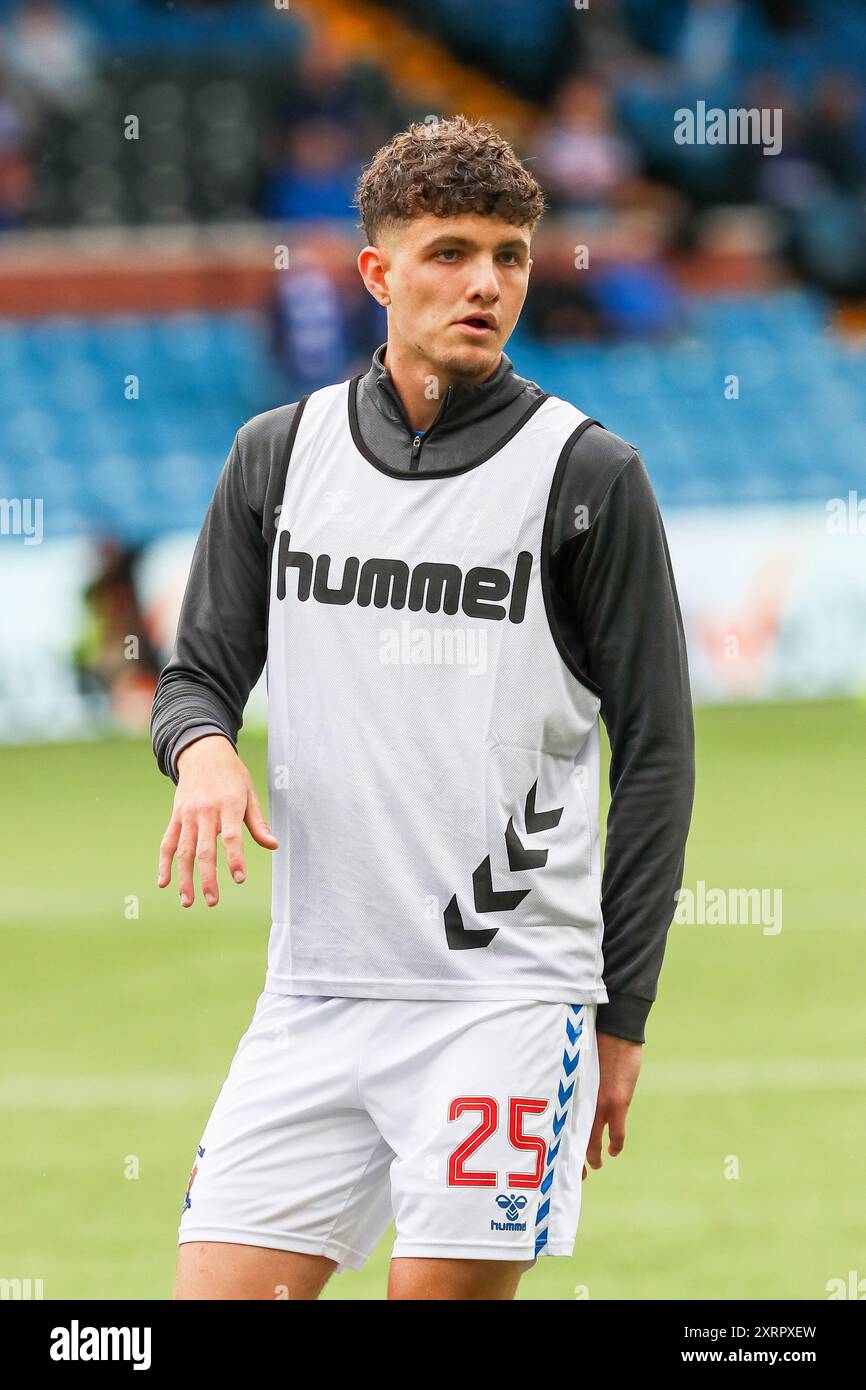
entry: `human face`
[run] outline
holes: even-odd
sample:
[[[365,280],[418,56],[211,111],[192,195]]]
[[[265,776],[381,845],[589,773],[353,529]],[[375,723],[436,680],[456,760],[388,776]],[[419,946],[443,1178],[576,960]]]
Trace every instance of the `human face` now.
[[[427,213],[383,234],[379,248],[389,313],[389,356],[393,347],[401,358],[424,362],[451,379],[483,379],[495,370],[504,346],[514,329],[526,296],[531,265],[529,230],[495,218],[474,213],[445,218]],[[474,326],[466,320],[485,319],[485,326]]]

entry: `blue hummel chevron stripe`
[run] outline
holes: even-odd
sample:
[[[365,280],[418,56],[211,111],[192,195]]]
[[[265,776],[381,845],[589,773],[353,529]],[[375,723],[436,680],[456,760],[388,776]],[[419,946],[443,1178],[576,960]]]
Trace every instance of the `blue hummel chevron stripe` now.
[[[553,1136],[557,1142],[547,1150],[546,1172],[538,1193],[546,1199],[537,1208],[535,1251],[536,1259],[548,1242],[548,1221],[550,1210],[555,1161],[561,1144],[560,1135],[567,1121],[575,1084],[574,1079],[567,1088],[564,1082],[574,1074],[579,1064],[580,1052],[578,1047],[572,1056],[567,1047],[562,1053],[561,1074],[558,1084],[558,1108],[561,1113],[554,1113],[552,1125]],[[582,1005],[570,1005],[569,1009],[574,1018],[566,1017],[566,1031],[569,1047],[578,1042],[583,1030]]]

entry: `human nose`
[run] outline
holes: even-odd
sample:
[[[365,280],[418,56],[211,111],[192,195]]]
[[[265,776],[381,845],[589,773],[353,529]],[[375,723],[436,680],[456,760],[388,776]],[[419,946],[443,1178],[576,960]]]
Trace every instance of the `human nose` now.
[[[467,289],[467,296],[471,299],[480,298],[494,303],[500,296],[500,287],[492,259],[487,259],[476,264],[473,268],[473,274],[470,285]]]

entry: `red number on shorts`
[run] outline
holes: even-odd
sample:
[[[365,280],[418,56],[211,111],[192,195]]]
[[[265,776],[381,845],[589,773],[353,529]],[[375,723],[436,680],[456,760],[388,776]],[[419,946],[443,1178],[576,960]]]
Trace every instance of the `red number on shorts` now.
[[[490,1097],[459,1097],[452,1100],[449,1107],[449,1121],[455,1120],[467,1111],[479,1111],[482,1116],[481,1122],[449,1156],[448,1186],[497,1186],[497,1174],[493,1172],[466,1172],[463,1165],[468,1158],[495,1132],[498,1121],[498,1109],[496,1101]]]
[[[543,1177],[546,1152],[545,1140],[540,1136],[523,1134],[523,1116],[528,1115],[541,1115],[547,1108],[548,1102],[540,1099],[524,1098],[512,1098],[510,1102],[510,1119],[509,1139],[512,1146],[518,1150],[534,1151],[536,1155],[536,1167],[534,1172],[529,1174],[508,1172],[506,1180],[508,1187],[534,1189],[540,1187]]]
[[[482,1116],[481,1122],[449,1156],[448,1186],[499,1186],[498,1173],[494,1171],[466,1171],[464,1163],[496,1130],[498,1122],[498,1105],[493,1097],[454,1097],[449,1106],[449,1121],[454,1121],[467,1111],[478,1111]],[[547,1100],[531,1098],[509,1098],[509,1141],[516,1150],[534,1152],[536,1156],[535,1172],[529,1173],[507,1173],[507,1186],[519,1188],[538,1188],[542,1182],[547,1145],[541,1136],[527,1135],[523,1132],[524,1115],[540,1115],[548,1108]]]

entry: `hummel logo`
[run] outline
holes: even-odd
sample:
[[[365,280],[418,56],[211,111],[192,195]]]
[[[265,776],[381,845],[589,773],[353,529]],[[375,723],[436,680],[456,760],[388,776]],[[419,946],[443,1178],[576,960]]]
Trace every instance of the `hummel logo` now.
[[[517,1218],[526,1206],[528,1200],[526,1196],[522,1194],[516,1197],[512,1194],[498,1194],[495,1200],[498,1207],[503,1210],[506,1220],[502,1221],[491,1220],[490,1226],[491,1230],[502,1231],[526,1231],[526,1222],[519,1222]]]
[[[497,1205],[505,1211],[507,1220],[511,1221],[515,1221],[520,1213],[527,1203],[527,1199],[525,1195],[521,1195],[516,1197],[512,1194],[499,1194],[496,1199]]]
[[[277,578],[277,599],[286,599],[288,569],[297,569],[297,599],[305,602],[311,595],[319,603],[345,605],[355,601],[361,606],[408,608],[412,611],[442,612],[453,615],[460,609],[469,617],[498,621],[507,618],[515,624],[524,620],[532,558],[531,552],[521,551],[517,556],[513,577],[498,568],[475,566],[465,573],[455,564],[424,562],[411,568],[402,560],[375,557],[362,562],[353,555],[346,559],[339,588],[329,588],[329,573],[332,557],[324,553],[315,558],[303,550],[291,550],[290,531],[282,531],[279,536]],[[502,602],[510,593],[510,603],[507,609]]]

